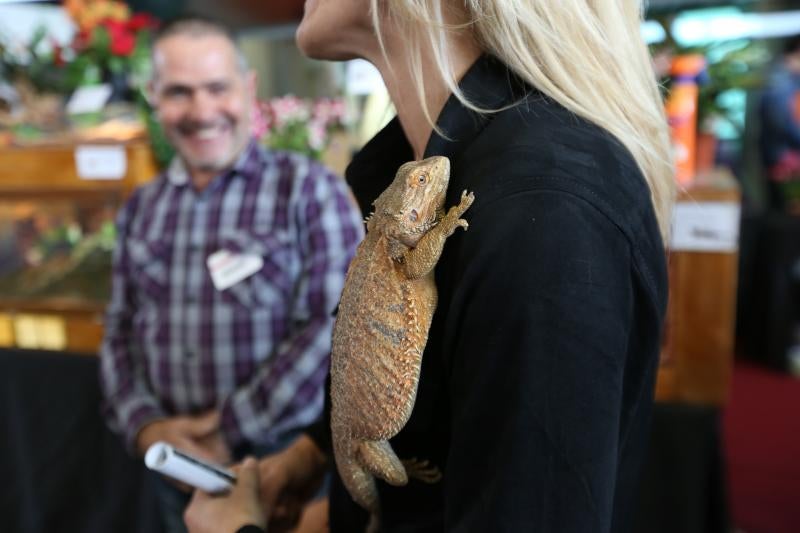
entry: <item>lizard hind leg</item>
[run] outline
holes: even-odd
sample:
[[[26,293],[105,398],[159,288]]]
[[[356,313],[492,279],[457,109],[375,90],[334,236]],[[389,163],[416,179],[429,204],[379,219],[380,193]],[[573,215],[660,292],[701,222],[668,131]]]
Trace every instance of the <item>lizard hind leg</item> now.
[[[442,478],[442,473],[440,469],[426,460],[421,461],[414,458],[410,459],[406,459],[402,461],[410,478],[418,480],[425,483],[431,484],[438,483]]]
[[[398,486],[402,486],[408,484],[408,476],[404,466],[391,447],[388,441],[385,440],[381,441],[362,441],[358,447],[360,462],[374,475],[384,480],[391,485]]]
[[[371,513],[375,515],[379,514],[379,504],[378,493],[374,477],[369,471],[356,460],[348,459],[340,461],[337,458],[337,466],[342,482],[353,499],[356,503]]]

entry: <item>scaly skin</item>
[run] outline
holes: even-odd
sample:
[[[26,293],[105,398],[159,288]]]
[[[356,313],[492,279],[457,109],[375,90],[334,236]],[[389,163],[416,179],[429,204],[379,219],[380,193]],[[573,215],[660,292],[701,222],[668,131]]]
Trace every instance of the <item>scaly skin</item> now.
[[[373,514],[372,525],[376,525],[379,509],[374,475],[393,485],[405,485],[409,475],[387,441],[407,424],[415,402],[422,358],[437,300],[433,271],[447,238],[459,227],[467,228],[467,222],[460,217],[473,202],[474,196],[463,191],[460,203],[444,214],[444,199],[449,179],[449,159],[442,157],[433,157],[422,161],[407,163],[400,168],[393,182],[375,202],[375,212],[368,221],[367,234],[349,267],[333,333],[331,375],[331,421],[335,459],[341,478],[354,500]]]

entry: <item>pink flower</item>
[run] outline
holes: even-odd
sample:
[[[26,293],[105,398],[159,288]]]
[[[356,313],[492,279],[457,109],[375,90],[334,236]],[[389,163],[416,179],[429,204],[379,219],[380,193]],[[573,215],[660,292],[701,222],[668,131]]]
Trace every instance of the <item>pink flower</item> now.
[[[321,121],[313,120],[308,123],[308,143],[310,147],[315,150],[321,150],[325,147],[326,141],[326,134],[327,132],[325,124]]]
[[[343,100],[339,99],[322,98],[314,102],[312,116],[324,123],[326,127],[334,126],[343,123],[345,120],[346,108]]]
[[[343,124],[346,108],[343,99],[324,98],[316,100],[302,99],[292,95],[287,95],[259,103],[253,113],[253,133],[259,141],[266,145],[280,148],[298,150],[316,157],[325,149],[329,141],[329,128]]]
[[[267,102],[257,102],[253,109],[252,124],[252,133],[256,139],[261,139],[268,136],[272,128],[272,122]]]
[[[303,122],[309,119],[310,112],[307,104],[303,100],[292,95],[288,95],[283,97],[272,99],[269,103],[276,129],[279,129],[293,122]]]

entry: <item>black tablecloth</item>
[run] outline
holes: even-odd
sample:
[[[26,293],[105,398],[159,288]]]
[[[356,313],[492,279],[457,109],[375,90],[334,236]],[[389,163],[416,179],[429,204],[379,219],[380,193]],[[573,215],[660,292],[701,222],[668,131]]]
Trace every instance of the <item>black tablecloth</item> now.
[[[0,493],[0,531],[35,533],[42,532],[99,533],[158,532],[152,497],[152,491],[143,489],[153,480],[144,471],[142,464],[126,455],[120,440],[106,428],[100,414],[100,394],[97,376],[99,360],[95,357],[48,352],[0,350],[0,426],[3,435],[0,453],[0,478],[4,481]]]
[[[790,367],[787,355],[790,347],[797,342],[796,338],[800,327],[800,217],[776,213],[770,213],[757,217],[743,220],[743,239],[750,234],[752,238],[742,241],[742,260],[740,278],[738,314],[739,333],[744,346],[744,355],[778,370],[786,371]]]
[[[153,481],[139,461],[131,459],[125,452],[119,439],[108,431],[101,419],[96,357],[47,352],[0,350],[0,426],[3,435],[0,453],[0,474],[4,483],[0,496],[0,531],[25,533],[54,532],[85,533],[155,533],[159,531],[152,492],[147,485]],[[723,533],[727,531],[728,519],[718,409],[673,405],[657,405],[654,414],[651,449],[643,480],[636,533]]]
[[[720,412],[719,408],[672,404],[657,404],[654,411],[649,458],[645,466],[635,529],[635,533],[728,533],[730,520],[727,496],[727,484],[723,457]]]

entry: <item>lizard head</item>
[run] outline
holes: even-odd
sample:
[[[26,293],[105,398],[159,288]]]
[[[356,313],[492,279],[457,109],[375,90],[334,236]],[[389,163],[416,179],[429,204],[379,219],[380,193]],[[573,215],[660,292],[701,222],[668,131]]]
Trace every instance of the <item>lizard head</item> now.
[[[393,182],[375,201],[376,213],[392,220],[392,235],[408,246],[415,246],[423,234],[437,224],[444,211],[444,202],[450,175],[450,162],[447,157],[433,156],[420,161],[414,161],[403,164],[398,170]]]

